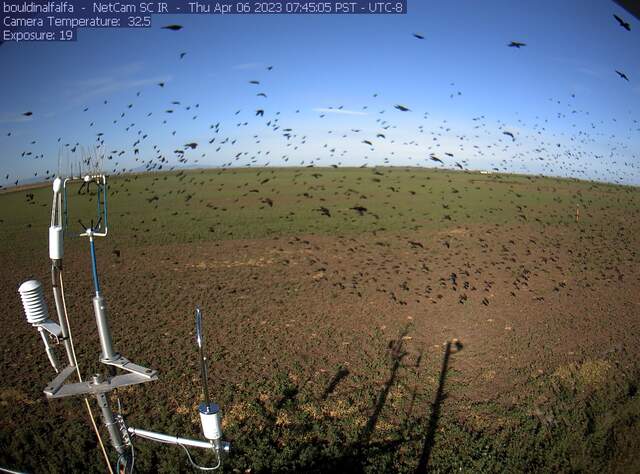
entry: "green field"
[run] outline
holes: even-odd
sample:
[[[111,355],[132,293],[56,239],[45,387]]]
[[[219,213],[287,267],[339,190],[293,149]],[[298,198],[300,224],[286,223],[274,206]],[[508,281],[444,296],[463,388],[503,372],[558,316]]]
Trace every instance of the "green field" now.
[[[114,242],[149,244],[257,238],[284,235],[311,234],[334,235],[381,231],[440,230],[467,224],[505,224],[520,219],[545,226],[573,222],[577,205],[618,213],[636,209],[639,203],[637,188],[572,180],[498,174],[486,175],[478,173],[429,170],[414,168],[345,169],[319,168],[202,170],[117,177],[109,182],[109,224]],[[24,238],[31,233],[46,236],[51,204],[51,189],[46,187],[27,191],[0,195],[1,240],[30,248],[33,241]],[[77,185],[69,190],[70,200],[69,211],[70,231],[82,231],[76,219],[81,218],[86,222],[95,217],[94,200],[73,197]],[[368,209],[362,217],[351,209],[357,205]],[[321,206],[330,210],[332,217],[323,216],[318,210]],[[33,202],[25,203],[25,192],[34,193]],[[265,202],[266,197],[274,203],[272,207]]]
[[[638,472],[640,448],[640,359],[637,285],[640,275],[640,189],[567,179],[401,168],[351,169],[287,168],[204,170],[113,177],[109,182],[109,236],[96,244],[116,347],[125,347],[131,360],[160,369],[160,382],[119,391],[129,424],[199,438],[199,423],[194,408],[200,392],[193,340],[193,305],[202,304],[207,316],[207,336],[212,354],[215,399],[222,407],[225,434],[235,448],[222,472],[424,472],[621,472]],[[24,321],[16,287],[32,275],[48,284],[47,236],[52,193],[48,186],[0,194],[0,252],[4,338],[0,342],[5,362],[0,372],[0,466],[37,472],[104,472],[101,456],[79,400],[46,401],[42,389],[53,375],[36,334]],[[99,369],[94,321],[87,304],[91,293],[87,242],[81,238],[65,240],[65,282],[79,358],[86,374]],[[180,448],[158,447],[140,440],[135,443],[137,472],[192,472]],[[69,235],[95,217],[95,195],[77,195],[77,186],[69,189]],[[450,355],[442,344],[456,337],[465,345]],[[196,461],[208,464],[212,459],[195,451]]]

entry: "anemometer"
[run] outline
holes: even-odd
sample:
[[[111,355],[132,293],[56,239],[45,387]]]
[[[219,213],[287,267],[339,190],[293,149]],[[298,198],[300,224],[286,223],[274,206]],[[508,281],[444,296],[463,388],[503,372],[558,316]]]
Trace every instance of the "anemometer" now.
[[[112,446],[118,454],[116,471],[133,473],[135,454],[132,441],[135,437],[182,447],[193,467],[202,470],[215,470],[221,466],[223,455],[230,451],[230,444],[222,439],[220,408],[209,399],[207,361],[202,324],[203,317],[200,308],[196,308],[195,319],[196,344],[200,361],[203,401],[198,408],[205,440],[195,440],[128,426],[120,413],[114,414],[107,394],[121,387],[151,382],[158,379],[158,371],[134,363],[115,349],[109,324],[105,299],[101,292],[94,240],[108,235],[107,175],[96,173],[62,179],[58,177],[53,182],[53,199],[49,237],[49,251],[53,294],[58,322],[50,319],[42,285],[38,280],[26,280],[18,289],[22,301],[27,322],[37,329],[43,342],[46,354],[57,375],[43,390],[48,399],[84,396],[85,402],[89,408],[87,397],[94,396],[101,411],[102,420],[108,432]],[[71,232],[68,217],[69,184],[81,182],[78,194],[96,194],[96,219],[87,224],[78,221],[83,231],[74,235],[88,238],[91,257],[91,269],[94,291],[92,303],[101,350],[99,361],[104,365],[105,372],[94,374],[87,380],[83,380],[77,361],[66,307],[62,274],[63,273],[64,237]],[[215,453],[217,464],[210,467],[199,466],[193,460],[187,447],[209,449]],[[62,343],[66,353],[67,367],[59,361],[55,348]],[[66,382],[75,371],[79,382]],[[109,471],[113,473],[108,457],[103,448]]]

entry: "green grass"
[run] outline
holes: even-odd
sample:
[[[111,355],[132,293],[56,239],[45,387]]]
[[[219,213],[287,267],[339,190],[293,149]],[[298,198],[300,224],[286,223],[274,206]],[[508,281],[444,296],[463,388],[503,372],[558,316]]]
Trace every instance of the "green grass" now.
[[[561,179],[400,168],[358,169],[284,169],[203,170],[118,177],[110,181],[109,245],[127,247],[235,239],[255,239],[307,234],[340,235],[378,231],[413,235],[414,231],[440,231],[473,224],[494,225],[519,223],[540,227],[574,223],[576,204],[580,205],[582,225],[606,230],[624,225],[626,217],[640,208],[640,192],[635,188]],[[554,374],[533,379],[524,390],[531,398],[514,408],[487,403],[467,408],[447,405],[439,421],[429,465],[432,472],[583,472],[620,471],[637,472],[640,447],[640,399],[637,393],[638,373],[601,360],[561,368]],[[373,436],[363,441],[363,431],[379,393],[370,385],[341,398],[323,398],[295,380],[304,371],[294,365],[290,371],[273,373],[268,380],[241,380],[218,395],[228,424],[224,434],[234,441],[235,452],[225,463],[224,472],[242,472],[249,467],[255,472],[414,472],[423,449],[431,414],[429,397],[415,400],[421,411],[409,418],[393,402],[393,387]],[[11,419],[11,429],[0,429],[0,465],[38,471],[103,472],[100,456],[77,401],[56,402],[55,418],[42,399],[32,405],[7,391],[7,400],[0,399],[0,407],[13,406],[30,420],[36,418],[40,421],[26,429]],[[48,187],[0,194],[0,262],[15,262],[28,253],[46,253],[52,190]],[[191,411],[186,414],[153,407],[151,416],[130,397],[131,423],[140,422],[151,429],[199,437]],[[140,441],[136,442],[138,472],[191,472],[182,451]],[[78,231],[77,218],[86,222],[95,217],[95,204],[89,196],[78,196],[72,187],[69,218]],[[45,461],[31,457],[31,450],[50,452],[47,442],[67,443]],[[371,361],[371,372],[383,380],[390,371],[386,359]],[[454,370],[449,371],[445,392],[465,389]],[[169,380],[181,380],[182,371],[179,367],[163,375]],[[362,217],[350,208],[356,205],[368,208]],[[387,341],[377,331],[373,338],[384,347]],[[320,205],[330,210],[331,218],[318,212]],[[197,461],[204,464],[213,460],[198,455]],[[34,193],[33,203],[26,200],[27,193]],[[478,414],[483,421],[479,422],[469,414]],[[436,390],[429,386],[421,396]]]
[[[634,188],[559,179],[508,175],[493,175],[408,168],[351,169],[285,168],[277,169],[200,170],[177,173],[159,173],[113,178],[109,184],[109,227],[114,244],[161,244],[232,239],[260,238],[296,234],[344,234],[374,231],[436,230],[477,223],[498,224],[520,221],[534,225],[568,223],[575,218],[576,204],[580,204],[583,219],[595,211],[600,218],[637,208],[640,203],[640,193]],[[47,187],[33,190],[0,194],[0,240],[15,243],[14,251],[29,250],[36,236],[44,242],[50,217],[52,191]],[[79,217],[86,223],[95,217],[95,204],[89,196],[78,196],[72,186],[69,191],[70,232],[80,232]],[[363,205],[369,211],[360,217],[352,208]],[[332,217],[322,216],[318,209],[322,206],[330,210]],[[33,203],[26,203],[26,193],[34,193]],[[263,201],[267,198],[272,200],[273,208]]]

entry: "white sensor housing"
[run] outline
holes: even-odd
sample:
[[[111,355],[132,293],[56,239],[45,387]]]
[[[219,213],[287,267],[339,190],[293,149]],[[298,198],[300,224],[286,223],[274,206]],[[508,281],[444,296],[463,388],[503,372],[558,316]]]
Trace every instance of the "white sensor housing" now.
[[[48,318],[48,309],[44,297],[42,284],[36,280],[29,280],[21,284],[18,290],[21,297],[27,321],[34,326],[44,323]]]
[[[54,179],[53,184],[53,192],[57,194],[58,193],[61,191],[63,182],[61,178],[58,177]]]
[[[61,336],[62,331],[60,326],[49,318],[48,310],[44,296],[42,284],[36,280],[28,280],[21,285],[18,290],[20,294],[27,320],[31,324],[35,327],[42,328],[53,335],[57,337]]]
[[[49,229],[49,255],[51,260],[62,260],[64,252],[63,243],[63,230],[62,226],[53,225]]]
[[[220,414],[218,405],[211,403],[208,404],[200,403],[199,410],[203,431],[204,437],[211,441],[219,440],[222,436],[222,433],[220,423]]]

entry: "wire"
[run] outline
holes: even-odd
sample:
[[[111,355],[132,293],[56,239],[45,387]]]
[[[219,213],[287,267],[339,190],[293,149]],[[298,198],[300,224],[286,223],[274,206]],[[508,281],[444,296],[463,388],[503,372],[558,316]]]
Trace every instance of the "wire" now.
[[[132,436],[129,435],[128,431],[128,427],[126,423],[122,414],[122,406],[121,401],[116,391],[116,399],[118,406],[118,420],[121,425],[121,429],[124,433],[124,436],[128,437],[128,441],[131,448],[131,464],[129,469],[129,473],[132,474],[134,466],[135,460],[135,451],[133,443]],[[126,463],[125,465],[125,474],[126,472]]]
[[[197,465],[192,459],[190,454],[187,448],[183,445],[179,443],[177,444],[182,447],[184,449],[191,464],[194,468],[204,471],[211,471],[215,470],[219,468],[221,464],[221,458],[219,454],[217,449],[214,449],[217,459],[217,465],[213,467],[205,467]]]
[[[65,321],[68,329],[70,343],[72,351],[73,362],[76,368],[79,382],[83,381],[81,373],[78,366],[73,339],[68,317],[66,305],[64,287],[62,273],[62,269],[60,268],[58,273],[59,277],[61,291],[61,295],[64,312]],[[114,474],[110,461],[96,423],[87,397],[84,397],[85,405],[91,421],[94,431],[96,435],[102,452],[110,474]]]

